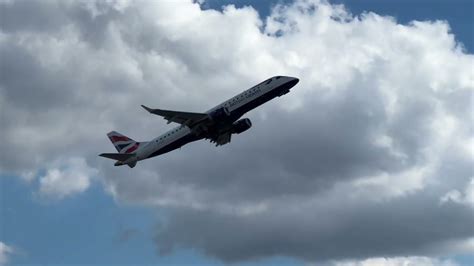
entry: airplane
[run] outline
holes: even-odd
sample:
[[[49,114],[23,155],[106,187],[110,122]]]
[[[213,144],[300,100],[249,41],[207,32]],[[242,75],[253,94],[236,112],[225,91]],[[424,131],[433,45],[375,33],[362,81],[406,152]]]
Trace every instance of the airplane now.
[[[111,131],[107,135],[119,153],[103,153],[98,155],[107,158],[116,160],[115,166],[126,165],[132,168],[136,166],[137,162],[163,154],[179,148],[186,144],[202,139],[208,139],[217,146],[220,146],[231,142],[231,138],[232,134],[239,134],[251,128],[252,124],[249,118],[240,119],[244,114],[257,107],[277,97],[285,95],[299,82],[299,78],[284,76],[274,76],[258,84],[228,100],[203,113],[185,112],[150,108],[144,105],[140,105],[148,112],[162,117],[169,123],[173,122],[181,125],[172,129],[150,141],[144,142],[138,142],[115,131]]]

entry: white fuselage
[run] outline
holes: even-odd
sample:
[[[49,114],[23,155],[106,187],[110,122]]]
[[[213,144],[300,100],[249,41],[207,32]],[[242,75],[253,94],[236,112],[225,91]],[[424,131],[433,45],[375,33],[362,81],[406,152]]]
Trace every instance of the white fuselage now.
[[[225,107],[235,116],[235,120],[239,119],[242,115],[269,100],[287,93],[298,81],[296,78],[280,76],[275,76],[247,90],[224,102],[205,112],[208,114],[220,108]],[[156,138],[146,143],[136,151],[136,157],[126,161],[138,161],[159,155],[181,147],[182,146],[188,143],[203,138],[194,138],[192,130],[187,126],[181,125],[168,131]]]

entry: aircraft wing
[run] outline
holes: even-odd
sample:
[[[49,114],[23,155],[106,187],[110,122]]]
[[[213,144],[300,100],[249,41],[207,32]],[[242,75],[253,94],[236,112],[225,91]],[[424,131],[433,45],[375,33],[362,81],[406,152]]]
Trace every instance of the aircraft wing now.
[[[173,122],[189,126],[190,127],[198,122],[202,121],[208,118],[208,115],[204,113],[200,113],[186,112],[176,111],[157,109],[153,109],[143,105],[141,105],[144,109],[153,114],[155,114],[163,117],[169,123]]]

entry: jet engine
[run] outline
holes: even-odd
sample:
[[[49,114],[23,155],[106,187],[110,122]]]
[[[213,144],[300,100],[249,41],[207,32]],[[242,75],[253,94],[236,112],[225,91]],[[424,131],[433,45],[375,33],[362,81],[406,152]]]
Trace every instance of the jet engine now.
[[[240,134],[241,133],[251,128],[252,124],[250,119],[246,118],[242,119],[237,121],[238,122],[233,123],[232,128],[232,133]]]
[[[227,119],[231,114],[231,113],[227,107],[222,107],[213,111],[209,114],[210,118],[214,121],[222,121]]]

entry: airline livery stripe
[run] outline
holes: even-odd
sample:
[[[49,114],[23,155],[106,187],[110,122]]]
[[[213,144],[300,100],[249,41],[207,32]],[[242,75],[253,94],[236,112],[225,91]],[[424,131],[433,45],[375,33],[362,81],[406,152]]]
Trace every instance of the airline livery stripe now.
[[[128,144],[119,144],[115,146],[117,146],[119,150],[121,150],[130,145],[130,143],[126,143]]]
[[[118,145],[122,145],[124,144],[129,145],[133,143],[135,143],[135,141],[130,140],[128,141],[119,141],[113,142],[113,145],[117,146]]]
[[[111,136],[110,139],[113,143],[119,141],[129,141],[131,140],[127,137],[123,136]]]
[[[135,143],[131,148],[127,149],[125,153],[130,153],[134,151],[138,148],[139,144],[140,143]]]

